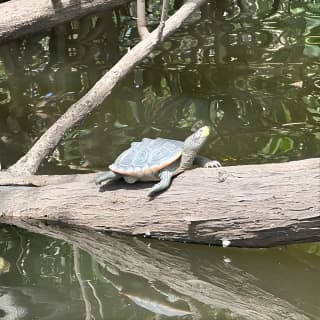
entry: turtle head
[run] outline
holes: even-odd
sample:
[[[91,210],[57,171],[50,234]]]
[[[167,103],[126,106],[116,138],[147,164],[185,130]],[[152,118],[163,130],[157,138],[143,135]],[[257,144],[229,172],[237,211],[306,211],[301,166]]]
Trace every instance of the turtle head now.
[[[191,168],[193,164],[194,160],[202,146],[203,146],[209,136],[211,131],[209,126],[204,126],[199,129],[194,133],[187,138],[184,142],[184,146],[183,148],[181,160],[180,167],[179,169],[183,171],[183,170]]]
[[[209,126],[205,126],[198,129],[198,130],[186,139],[184,143],[184,150],[187,152],[193,152],[197,153],[201,148],[204,144],[209,136],[211,131]]]

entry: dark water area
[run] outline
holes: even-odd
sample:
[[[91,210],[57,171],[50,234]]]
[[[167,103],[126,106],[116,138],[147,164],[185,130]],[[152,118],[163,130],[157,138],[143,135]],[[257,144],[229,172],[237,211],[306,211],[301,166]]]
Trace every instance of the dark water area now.
[[[147,137],[165,137],[183,139],[200,126],[209,124],[214,133],[203,150],[202,155],[218,160],[224,165],[289,161],[320,156],[320,4],[316,1],[247,1],[213,1],[198,11],[177,31],[131,72],[116,88],[99,109],[76,128],[66,134],[63,141],[41,167],[40,173],[53,174],[88,172],[104,169],[132,142]],[[267,249],[232,249],[121,238],[101,237],[93,240],[89,234],[83,241],[77,240],[80,235],[62,231],[58,240],[50,232],[32,233],[5,225],[0,225],[0,319],[164,319],[169,317],[173,319],[320,319],[320,244],[309,244]],[[19,159],[59,116],[88,91],[101,76],[139,40],[132,6],[125,6],[57,26],[53,29],[0,45],[0,165],[4,170]],[[148,24],[150,29],[156,27],[159,17],[159,2],[149,2]],[[172,14],[176,3],[169,8]]]

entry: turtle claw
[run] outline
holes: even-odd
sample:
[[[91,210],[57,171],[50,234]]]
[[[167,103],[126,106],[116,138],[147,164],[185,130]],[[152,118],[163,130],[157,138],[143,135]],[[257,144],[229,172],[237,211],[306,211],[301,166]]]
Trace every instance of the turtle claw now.
[[[121,176],[111,171],[107,171],[97,177],[95,181],[96,186],[101,190],[102,189],[111,182],[117,180],[121,178]]]
[[[204,168],[218,168],[223,166],[221,165],[220,162],[214,160],[207,162],[204,166]]]
[[[219,182],[223,182],[227,179],[228,175],[227,171],[222,167],[221,163],[215,160],[211,160],[211,161],[206,162],[203,167],[206,168],[214,168],[218,169],[218,180]]]
[[[157,193],[150,192],[148,194],[147,192],[147,197],[149,200],[153,200],[155,198],[156,194]]]

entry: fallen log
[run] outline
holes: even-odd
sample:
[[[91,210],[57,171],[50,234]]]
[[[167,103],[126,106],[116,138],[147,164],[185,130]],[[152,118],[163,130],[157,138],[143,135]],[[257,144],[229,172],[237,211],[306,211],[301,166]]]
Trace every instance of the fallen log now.
[[[128,2],[128,0],[76,0],[72,1],[62,0],[30,0],[26,1],[12,0],[7,2],[0,4],[0,43],[5,41],[50,28],[60,23],[99,11],[99,10],[111,8]]]
[[[101,231],[115,232],[167,240],[247,247],[267,247],[281,244],[316,241],[320,241],[320,158],[283,163],[227,167],[228,179],[220,184],[217,179],[218,173],[216,169],[196,169],[186,172],[175,179],[170,189],[151,201],[147,197],[145,188],[152,184],[140,183],[132,185],[118,182],[109,187],[106,192],[98,192],[94,182],[96,174],[77,175],[73,180],[67,179],[65,183],[57,183],[40,187],[22,186],[0,187],[0,221],[5,223],[7,218],[14,219],[33,219],[56,222]]]

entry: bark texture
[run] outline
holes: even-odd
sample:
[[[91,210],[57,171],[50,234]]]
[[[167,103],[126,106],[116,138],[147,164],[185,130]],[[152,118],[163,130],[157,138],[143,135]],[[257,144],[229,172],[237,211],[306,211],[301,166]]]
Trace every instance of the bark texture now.
[[[16,0],[12,0],[7,2],[0,4],[0,43],[8,40],[46,29],[50,28],[60,23],[92,13],[97,12],[98,10],[110,8],[128,2],[128,0],[53,0],[30,0],[26,1]]]
[[[175,179],[170,189],[151,201],[146,197],[147,190],[152,184],[138,183],[134,185],[117,182],[104,192],[98,192],[94,182],[95,174],[78,176],[75,181],[39,187],[0,187],[0,213],[3,222],[8,217],[17,219],[26,218],[53,221],[89,228],[100,231],[107,231],[170,240],[247,247],[265,247],[289,243],[320,240],[320,158],[286,163],[227,167],[228,177],[225,182],[219,183],[217,169],[196,169],[186,172]]]

